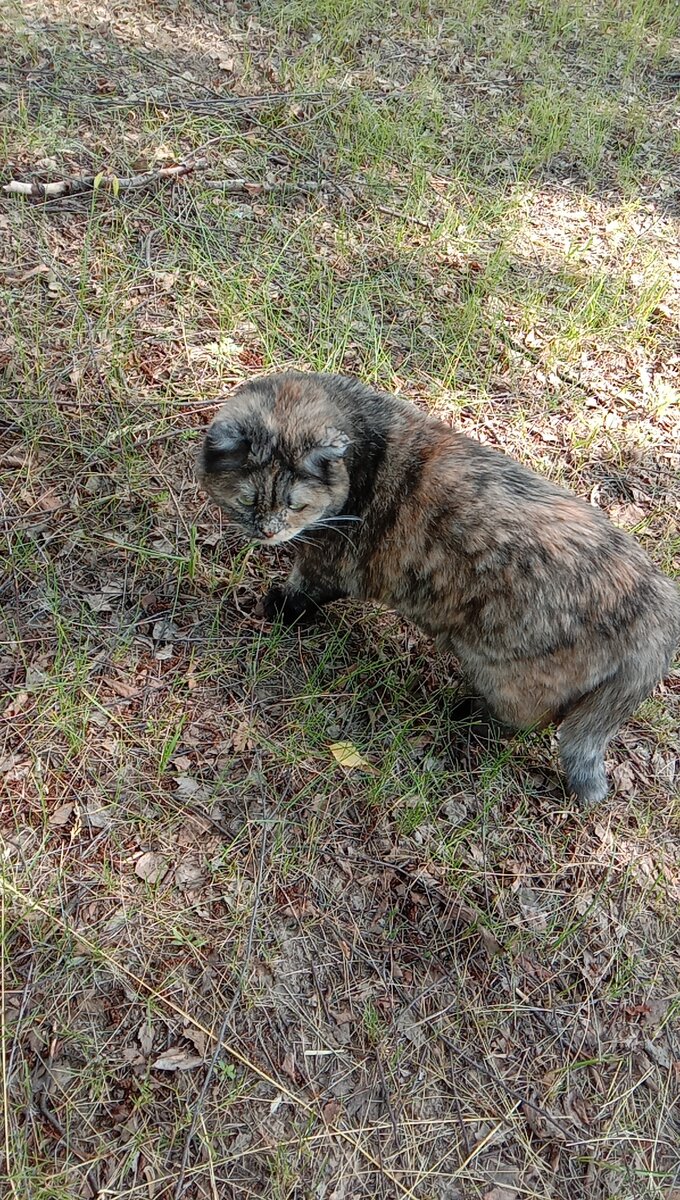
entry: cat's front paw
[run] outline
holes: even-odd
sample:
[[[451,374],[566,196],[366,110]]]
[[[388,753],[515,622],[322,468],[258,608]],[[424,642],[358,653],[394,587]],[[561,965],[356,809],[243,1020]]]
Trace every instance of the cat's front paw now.
[[[263,617],[269,621],[279,620],[286,625],[292,625],[307,620],[312,616],[307,599],[302,594],[286,592],[284,588],[275,585],[266,594],[259,603],[256,610],[256,615]]]

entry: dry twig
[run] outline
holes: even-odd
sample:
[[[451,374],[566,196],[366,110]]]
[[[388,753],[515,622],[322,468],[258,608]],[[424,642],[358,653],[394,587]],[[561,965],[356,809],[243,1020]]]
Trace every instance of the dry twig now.
[[[75,176],[65,180],[43,183],[38,181],[26,182],[15,180],[3,185],[3,191],[9,194],[18,194],[44,199],[78,194],[103,188],[116,194],[124,190],[137,190],[167,181],[172,181],[193,172],[206,169],[208,164],[206,159],[198,159],[194,161],[184,162],[128,177],[119,177],[112,173],[101,172],[95,175]]]
[[[116,195],[121,191],[138,190],[173,181],[198,171],[207,170],[208,160],[200,158],[193,161],[188,161],[127,177],[123,177],[103,171],[95,175],[81,175],[62,180],[50,182],[12,180],[2,186],[6,194],[22,195],[40,199],[56,199],[103,189]],[[320,185],[314,181],[302,181],[292,184],[287,181],[253,181],[242,178],[205,180],[205,186],[211,190],[227,194],[238,194],[242,193],[256,195],[288,189],[307,194],[315,193]]]

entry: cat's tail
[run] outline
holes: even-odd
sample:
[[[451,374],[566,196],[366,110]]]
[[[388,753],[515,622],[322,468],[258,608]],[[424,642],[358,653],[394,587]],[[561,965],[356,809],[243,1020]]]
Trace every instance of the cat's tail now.
[[[576,702],[567,712],[559,728],[559,752],[569,788],[583,804],[590,805],[600,803],[606,796],[608,789],[604,760],[604,756],[608,743],[617,731],[654,689],[668,667],[669,653],[667,661],[652,668],[649,662],[627,661],[618,668],[614,674]]]
[[[604,760],[604,754],[608,743],[626,719],[632,715],[651,689],[646,681],[632,678],[620,668],[615,674],[580,699],[567,712],[559,728],[559,753],[569,789],[584,805],[593,805],[601,802],[606,796],[608,789]]]
[[[570,788],[581,801],[590,805],[602,801],[607,793],[604,753],[610,740],[621,726],[650,694],[668,671],[680,638],[680,591],[674,582],[662,576],[657,581],[658,585],[655,608],[640,615],[636,637],[629,642],[629,649],[610,675],[566,710],[559,732],[560,756]]]

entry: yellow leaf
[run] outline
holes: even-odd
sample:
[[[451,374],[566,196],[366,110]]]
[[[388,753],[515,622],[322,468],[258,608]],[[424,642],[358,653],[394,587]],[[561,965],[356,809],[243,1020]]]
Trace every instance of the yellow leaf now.
[[[375,769],[358,751],[352,743],[348,742],[338,742],[330,745],[329,750],[334,759],[342,766],[347,769],[361,769],[367,771],[374,771]]]
[[[93,191],[97,192],[106,174],[103,171],[94,176],[93,183]]]
[[[113,175],[112,180],[112,189],[114,198],[118,197],[120,189],[120,181],[118,176]]]

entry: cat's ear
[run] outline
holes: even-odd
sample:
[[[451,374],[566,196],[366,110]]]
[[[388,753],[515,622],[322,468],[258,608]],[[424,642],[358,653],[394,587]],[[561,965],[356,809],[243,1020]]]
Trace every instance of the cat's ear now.
[[[300,463],[300,468],[303,473],[324,478],[329,465],[338,461],[345,457],[350,445],[350,440],[346,433],[335,430],[329,430],[324,436],[323,442],[311,449],[303,458]]]
[[[206,433],[203,450],[204,469],[208,472],[235,470],[243,466],[247,460],[250,450],[250,440],[241,428],[236,425],[226,422],[219,422],[211,425]]]

